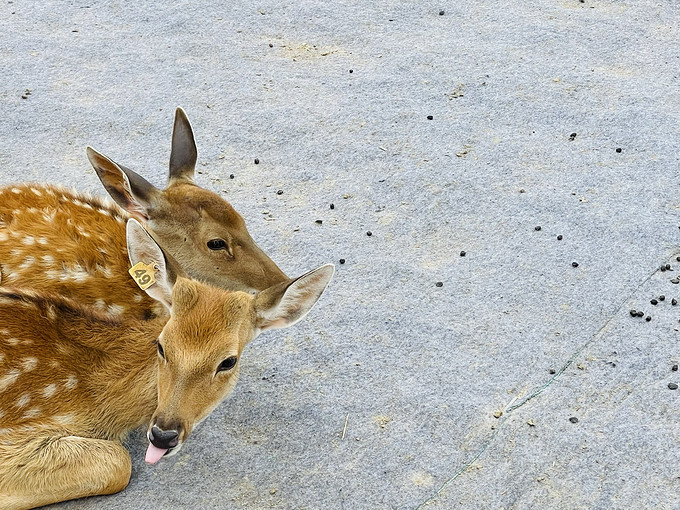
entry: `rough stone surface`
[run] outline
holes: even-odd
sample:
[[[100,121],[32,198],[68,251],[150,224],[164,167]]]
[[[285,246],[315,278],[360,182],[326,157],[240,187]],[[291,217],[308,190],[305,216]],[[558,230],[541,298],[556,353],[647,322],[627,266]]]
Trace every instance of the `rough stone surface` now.
[[[232,397],[196,430],[180,454],[151,468],[143,463],[143,435],[129,437],[134,472],[129,487],[118,495],[59,504],[54,509],[415,509],[434,497],[424,508],[551,508],[555,509],[674,508],[680,497],[677,457],[680,392],[667,390],[678,360],[678,315],[667,300],[654,308],[654,321],[630,317],[630,308],[650,313],[652,296],[680,297],[680,287],[669,282],[678,273],[679,213],[680,16],[675,2],[606,0],[513,2],[351,1],[171,2],[1,1],[0,14],[0,183],[29,180],[56,182],[103,193],[84,153],[88,144],[162,185],[165,179],[174,107],[183,106],[192,122],[199,148],[198,183],[221,193],[245,216],[252,235],[289,275],[299,274],[322,263],[345,259],[323,299],[305,320],[290,330],[264,335],[245,352],[241,380]],[[676,272],[659,272],[667,262]]]

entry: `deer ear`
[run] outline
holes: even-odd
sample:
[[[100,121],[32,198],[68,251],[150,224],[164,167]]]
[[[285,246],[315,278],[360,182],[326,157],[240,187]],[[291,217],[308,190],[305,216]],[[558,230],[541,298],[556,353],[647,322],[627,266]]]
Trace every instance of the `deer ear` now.
[[[169,167],[169,183],[175,180],[184,180],[193,182],[195,166],[197,159],[197,150],[192,129],[184,111],[177,107],[175,116],[170,160]]]
[[[127,245],[130,262],[132,267],[141,262],[148,266],[150,265],[155,266],[154,276],[156,282],[144,290],[152,298],[164,304],[171,312],[172,308],[172,299],[173,283],[175,279],[169,270],[164,254],[158,245],[136,219],[129,219],[127,223],[126,232]]]
[[[143,178],[133,171],[114,162],[90,147],[86,147],[87,156],[90,162],[105,188],[114,201],[134,217],[145,222],[149,217],[149,210],[153,201],[160,191]]]
[[[297,278],[280,283],[258,293],[255,298],[255,309],[258,319],[256,324],[260,331],[282,328],[290,326],[302,319],[314,306],[327,286],[334,272],[333,264],[326,264]]]

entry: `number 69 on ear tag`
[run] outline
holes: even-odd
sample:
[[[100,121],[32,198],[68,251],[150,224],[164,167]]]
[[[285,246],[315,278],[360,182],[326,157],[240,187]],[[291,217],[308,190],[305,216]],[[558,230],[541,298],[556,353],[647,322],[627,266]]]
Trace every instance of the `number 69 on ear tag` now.
[[[129,273],[141,289],[145,290],[155,283],[155,263],[147,264],[143,262],[139,262],[129,269]]]

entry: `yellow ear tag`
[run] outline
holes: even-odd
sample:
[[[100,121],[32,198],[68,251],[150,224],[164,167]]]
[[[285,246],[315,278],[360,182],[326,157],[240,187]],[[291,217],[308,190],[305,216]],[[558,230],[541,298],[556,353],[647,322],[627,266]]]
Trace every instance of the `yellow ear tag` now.
[[[156,265],[153,261],[150,265],[140,261],[129,269],[129,273],[141,289],[145,290],[155,283],[155,267]]]

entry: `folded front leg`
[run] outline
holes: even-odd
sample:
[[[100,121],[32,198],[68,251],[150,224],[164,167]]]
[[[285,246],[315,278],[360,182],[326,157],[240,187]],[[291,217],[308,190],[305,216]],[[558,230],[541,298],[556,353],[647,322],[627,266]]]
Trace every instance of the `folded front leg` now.
[[[131,462],[129,454],[120,442],[73,436],[58,437],[45,435],[8,432],[0,435],[0,508],[8,510],[22,510],[82,497],[110,494],[120,491],[128,485],[131,472]]]

